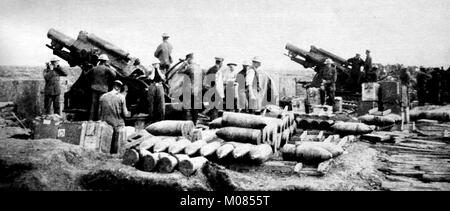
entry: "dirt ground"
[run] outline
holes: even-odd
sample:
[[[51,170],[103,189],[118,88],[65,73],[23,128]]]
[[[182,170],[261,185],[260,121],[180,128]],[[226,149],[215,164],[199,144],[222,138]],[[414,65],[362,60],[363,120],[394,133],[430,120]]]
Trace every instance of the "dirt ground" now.
[[[327,175],[320,177],[299,175],[294,173],[284,174],[273,172],[259,171],[239,172],[230,170],[214,163],[209,163],[199,172],[195,176],[187,177],[178,172],[167,174],[140,171],[132,167],[122,165],[120,157],[85,150],[77,146],[64,143],[58,140],[49,139],[35,140],[11,139],[0,139],[0,169],[3,173],[0,177],[0,189],[7,190],[380,190],[383,175],[375,168],[377,152],[366,143],[360,142],[355,142],[348,148],[346,153],[335,160],[335,164]]]

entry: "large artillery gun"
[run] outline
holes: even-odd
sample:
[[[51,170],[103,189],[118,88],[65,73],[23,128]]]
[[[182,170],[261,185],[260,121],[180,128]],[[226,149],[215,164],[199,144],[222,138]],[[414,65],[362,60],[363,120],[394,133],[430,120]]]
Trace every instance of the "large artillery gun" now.
[[[288,42],[285,47],[288,52],[287,56],[293,61],[300,64],[305,68],[311,68],[316,71],[324,65],[324,61],[328,58],[332,59],[336,68],[338,74],[337,78],[336,87],[336,94],[346,96],[355,94],[351,86],[350,88],[351,83],[350,72],[351,64],[348,63],[347,60],[323,49],[311,46],[310,51],[306,51],[293,45]]]
[[[146,91],[149,85],[144,81],[137,77],[144,74],[148,71],[139,61],[137,58],[131,57],[129,53],[102,39],[91,33],[89,33],[81,30],[76,40],[54,29],[50,29],[47,34],[47,38],[51,39],[51,44],[45,45],[52,50],[53,54],[66,61],[71,67],[78,66],[83,70],[80,76],[70,89],[64,96],[64,113],[73,114],[74,119],[84,120],[88,118],[90,106],[90,85],[89,81],[84,73],[93,67],[98,63],[98,57],[102,54],[106,54],[109,58],[108,65],[116,71],[118,79],[122,81],[126,85],[128,92],[126,99],[128,108],[132,114],[143,113],[148,113],[148,103]],[[110,89],[114,81],[109,81]]]

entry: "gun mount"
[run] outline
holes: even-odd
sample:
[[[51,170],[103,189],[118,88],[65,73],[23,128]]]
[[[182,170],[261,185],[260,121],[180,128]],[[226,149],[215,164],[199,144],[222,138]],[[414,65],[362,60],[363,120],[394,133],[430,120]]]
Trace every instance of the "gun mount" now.
[[[338,74],[336,85],[336,92],[349,94],[353,92],[349,86],[347,86],[351,83],[347,83],[350,79],[349,75],[350,69],[350,65],[347,60],[340,57],[323,49],[312,46],[311,47],[309,52],[288,43],[285,47],[288,52],[287,56],[293,61],[300,64],[305,68],[313,68],[314,70],[321,67],[326,59],[329,58],[333,60]]]
[[[98,61],[98,56],[102,54],[108,55],[109,59],[108,64],[117,72],[117,79],[121,80],[128,88],[127,100],[127,108],[133,113],[147,113],[148,103],[146,89],[149,85],[136,77],[147,72],[146,68],[142,65],[136,62],[137,58],[130,57],[129,53],[98,37],[96,35],[81,31],[76,40],[54,29],[50,29],[47,34],[47,38],[51,39],[51,44],[45,45],[52,50],[53,54],[68,62],[71,67],[78,66],[84,71],[64,96],[64,112],[76,114],[76,119],[87,120],[90,103],[86,103],[86,99],[90,99],[90,89],[89,82],[83,73],[96,65]],[[110,84],[112,87],[113,80]]]

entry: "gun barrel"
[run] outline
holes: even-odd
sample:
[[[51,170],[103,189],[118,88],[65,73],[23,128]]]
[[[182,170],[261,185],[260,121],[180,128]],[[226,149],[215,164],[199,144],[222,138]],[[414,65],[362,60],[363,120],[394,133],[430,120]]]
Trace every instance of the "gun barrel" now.
[[[321,48],[318,48],[314,46],[311,46],[311,52],[314,52],[330,58],[336,62],[341,64],[345,64],[346,62],[346,60],[341,57],[338,56]]]
[[[100,38],[93,34],[88,34],[87,37],[88,41],[92,42],[95,45],[105,50],[118,56],[127,61],[129,61],[130,60],[129,55],[130,54],[112,44]]]
[[[285,47],[285,48],[291,52],[292,52],[302,57],[306,57],[308,53],[308,52],[293,45],[289,43],[287,43]]]
[[[55,41],[63,45],[63,46],[67,48],[71,46],[72,46],[75,41],[74,39],[52,28],[48,31],[47,36],[47,37],[53,41]]]

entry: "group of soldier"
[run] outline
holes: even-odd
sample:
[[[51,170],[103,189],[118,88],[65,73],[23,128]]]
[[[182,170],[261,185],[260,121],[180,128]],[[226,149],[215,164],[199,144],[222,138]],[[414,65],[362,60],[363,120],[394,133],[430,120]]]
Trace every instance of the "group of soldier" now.
[[[424,105],[427,103],[437,105],[441,105],[445,103],[450,103],[450,67],[445,71],[443,67],[439,68],[437,67],[433,68],[429,68],[421,67],[416,70],[416,78],[415,82],[417,93],[417,99],[420,106]]]
[[[157,48],[154,54],[155,60],[152,64],[150,70],[142,72],[136,76],[148,84],[147,94],[149,121],[154,122],[165,119],[165,95],[168,91],[166,79],[171,76],[175,67],[178,74],[184,74],[190,83],[184,83],[182,89],[190,94],[186,98],[186,94],[180,97],[184,105],[188,104],[186,111],[190,119],[195,123],[200,115],[200,110],[204,110],[203,114],[214,118],[218,117],[218,111],[223,109],[239,112],[256,112],[262,105],[262,98],[267,97],[265,93],[261,94],[263,81],[267,84],[268,76],[260,70],[261,61],[258,57],[254,57],[251,64],[245,60],[242,64],[242,69],[238,71],[236,63],[230,62],[225,66],[223,57],[216,57],[214,65],[205,72],[194,61],[194,54],[190,53],[177,64],[173,65],[172,53],[173,47],[168,41],[169,35],[165,33],[162,36],[163,41]],[[82,73],[89,82],[91,97],[86,101],[90,102],[89,120],[102,120],[114,127],[113,143],[111,152],[117,152],[117,145],[118,131],[125,126],[125,117],[131,117],[126,105],[127,87],[122,81],[117,80],[117,72],[112,66],[108,65],[109,57],[105,54],[100,54],[97,65]],[[59,100],[60,94],[59,77],[68,75],[58,63],[59,59],[53,58],[44,71],[45,84],[45,113],[50,115],[51,103],[55,114],[60,114],[60,104]],[[211,95],[206,101],[207,106],[204,105],[205,101],[204,94],[209,92]],[[135,59],[133,66],[140,65],[139,59]],[[109,81],[114,81],[111,91],[109,87]]]

